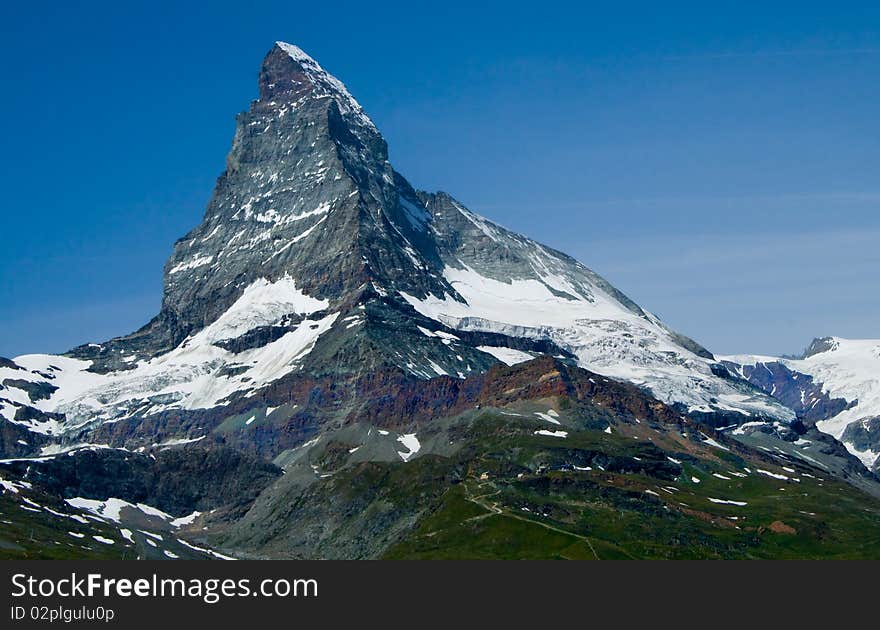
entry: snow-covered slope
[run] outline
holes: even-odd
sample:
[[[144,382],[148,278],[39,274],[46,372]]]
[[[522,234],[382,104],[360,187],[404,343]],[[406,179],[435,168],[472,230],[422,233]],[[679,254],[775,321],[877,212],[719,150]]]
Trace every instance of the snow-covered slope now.
[[[173,408],[188,409],[213,407],[233,393],[253,391],[297,368],[298,363],[337,319],[339,313],[323,313],[309,317],[327,307],[327,302],[310,298],[297,289],[293,280],[284,278],[274,283],[263,280],[253,283],[221,317],[171,351],[151,359],[136,362],[132,356],[130,369],[101,374],[90,371],[91,361],[52,355],[26,355],[15,358],[15,363],[25,370],[0,367],[0,380],[9,377],[32,383],[47,383],[56,389],[45,398],[33,396],[13,383],[7,383],[8,402],[0,402],[0,413],[9,420],[15,421],[16,408],[21,405],[31,406],[41,411],[65,415],[66,421],[21,421],[35,432],[56,435],[95,421],[112,422],[137,414],[146,415]],[[236,353],[221,347],[224,341],[232,340],[261,327],[280,325],[293,314],[303,317],[279,338],[263,345]]]
[[[491,261],[468,258],[466,252],[441,250],[445,263],[442,274],[458,295],[427,295],[422,300],[401,290],[401,295],[421,314],[457,330],[500,333],[512,337],[526,337],[549,340],[577,357],[578,364],[593,371],[642,386],[666,403],[682,403],[691,411],[705,412],[724,411],[738,412],[745,417],[762,416],[784,420],[794,418],[792,413],[771,399],[742,384],[716,375],[711,366],[716,363],[706,351],[665,327],[659,319],[640,308],[583,265],[535,242],[512,233],[454,203],[453,209],[477,226],[494,245],[504,250],[505,268],[498,270]],[[497,358],[499,349],[490,351]]]
[[[855,340],[832,337],[815,341],[801,359],[746,355],[723,357],[727,361],[739,365],[743,371],[748,366],[770,372],[775,364],[781,364],[793,373],[793,381],[807,382],[801,375],[807,376],[829,397],[846,401],[846,408],[816,422],[817,428],[837,438],[869,468],[876,465],[880,456],[880,340]],[[799,393],[807,408],[819,402],[820,398],[807,387],[800,387]],[[740,373],[747,379],[745,370]]]

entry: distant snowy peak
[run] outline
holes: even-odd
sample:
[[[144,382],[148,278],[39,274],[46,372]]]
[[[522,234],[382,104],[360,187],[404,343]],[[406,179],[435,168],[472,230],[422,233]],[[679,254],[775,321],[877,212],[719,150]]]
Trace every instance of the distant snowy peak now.
[[[880,340],[855,340],[836,337],[828,337],[815,340],[801,358],[743,355],[724,357],[725,362],[740,366],[740,374],[778,398],[787,394],[796,399],[788,404],[796,407],[799,402],[805,406],[799,412],[804,415],[817,405],[823,405],[829,411],[816,419],[816,427],[842,441],[852,453],[861,459],[868,467],[875,466],[880,458]],[[780,378],[768,380],[768,374],[777,374],[784,370],[787,374],[788,387],[783,390]]]
[[[833,337],[823,337],[821,338],[815,338],[804,352],[800,358],[806,359],[814,355],[829,351],[833,351],[840,347],[839,341]]]

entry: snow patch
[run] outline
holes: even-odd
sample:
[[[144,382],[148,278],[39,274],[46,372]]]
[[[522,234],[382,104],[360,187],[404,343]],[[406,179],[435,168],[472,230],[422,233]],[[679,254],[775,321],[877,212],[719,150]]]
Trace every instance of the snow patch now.
[[[567,438],[568,432],[561,430],[554,431],[542,430],[538,430],[534,432],[535,435],[539,435],[551,437],[563,438]]]
[[[718,504],[724,504],[740,506],[746,506],[747,502],[731,500],[719,499],[710,497],[707,499],[711,502]]]
[[[495,346],[479,346],[475,348],[480,351],[491,355],[503,363],[509,366],[531,360],[534,356],[526,352],[505,347]]]
[[[415,434],[409,434],[401,435],[396,439],[407,448],[407,452],[398,451],[398,455],[406,462],[410,460],[420,449],[421,445]]]
[[[535,415],[544,420],[553,424],[558,425],[562,424],[555,418],[559,416],[553,412],[556,416],[551,415],[552,409],[546,413],[540,412],[535,412]]]
[[[64,501],[72,507],[89,512],[104,519],[119,523],[121,519],[121,511],[125,508],[135,509],[149,516],[153,516],[158,517],[164,520],[172,520],[172,516],[164,512],[146,504],[140,503],[135,504],[116,498],[110,498],[105,501],[76,497],[68,499]]]

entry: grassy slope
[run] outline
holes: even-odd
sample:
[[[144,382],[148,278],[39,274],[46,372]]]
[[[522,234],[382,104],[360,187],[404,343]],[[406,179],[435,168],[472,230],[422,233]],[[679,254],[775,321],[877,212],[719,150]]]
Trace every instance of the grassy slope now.
[[[649,470],[562,470],[565,459],[577,458],[578,452],[594,457],[596,452],[622,459],[656,454],[651,443],[632,435],[608,434],[598,430],[570,431],[566,439],[534,435],[532,431],[512,431],[510,421],[485,414],[473,429],[478,449],[473,453],[467,478],[444,493],[436,509],[420,521],[414,532],[384,552],[390,558],[880,558],[880,503],[844,483],[822,478],[821,472],[795,463],[793,474],[763,455],[737,454],[712,447],[704,453],[667,452],[683,461],[680,474],[672,480],[652,476]],[[782,480],[757,472],[758,468],[789,478]],[[554,462],[539,473],[533,469],[538,462]],[[720,504],[709,498],[747,503],[743,505]],[[670,438],[658,435],[658,444]]]
[[[118,529],[93,521],[83,524],[70,519],[55,516],[44,511],[20,502],[14,495],[0,494],[0,558],[7,560],[50,559],[107,559],[134,558],[136,553],[119,538]],[[94,539],[93,534],[115,541],[111,546]],[[82,534],[82,539],[70,534]]]
[[[35,489],[27,492],[14,493],[0,491],[0,560],[75,559],[102,560],[143,558],[164,560],[173,557],[184,559],[205,559],[209,556],[179,543],[177,532],[161,531],[162,540],[147,535],[140,527],[156,528],[143,524],[118,524],[85,512],[72,510],[60,504],[57,498],[41,493]],[[128,540],[122,533],[123,528],[127,529],[134,542]],[[165,550],[171,551],[172,556],[166,555]]]

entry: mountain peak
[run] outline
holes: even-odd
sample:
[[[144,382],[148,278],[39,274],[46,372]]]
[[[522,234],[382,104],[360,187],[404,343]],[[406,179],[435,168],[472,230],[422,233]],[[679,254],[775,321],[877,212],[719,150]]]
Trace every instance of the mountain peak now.
[[[296,102],[308,95],[318,98],[330,98],[335,101],[343,115],[351,115],[357,122],[374,130],[375,126],[366,114],[364,110],[342,82],[328,72],[313,58],[296,45],[278,40],[265,58],[260,72],[260,100],[267,103],[279,101],[283,103]]]
[[[320,68],[319,64],[315,60],[296,45],[281,41],[276,41],[275,45],[289,55],[294,60],[314,65]]]
[[[815,338],[804,352],[801,358],[805,359],[824,352],[835,350],[839,345],[838,341],[833,337],[823,337],[819,338]]]

